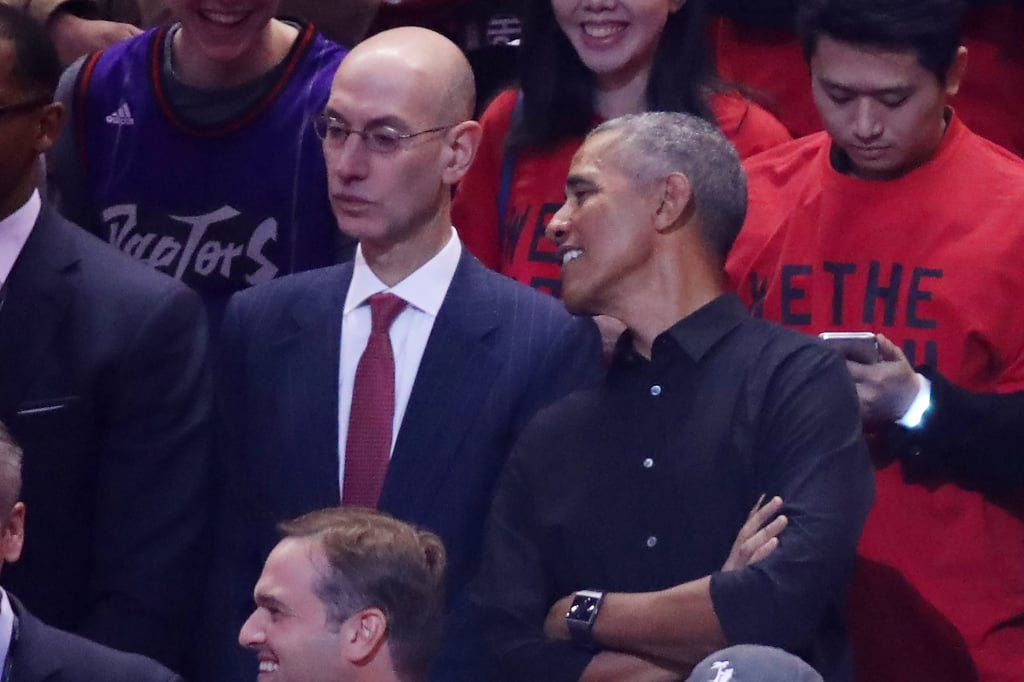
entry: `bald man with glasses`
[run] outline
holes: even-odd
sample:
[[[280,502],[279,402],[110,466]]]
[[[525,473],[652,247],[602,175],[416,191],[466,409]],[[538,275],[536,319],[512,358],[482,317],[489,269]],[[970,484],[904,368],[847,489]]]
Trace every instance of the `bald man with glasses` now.
[[[422,28],[401,28],[376,35],[357,46],[339,66],[324,113],[313,124],[323,143],[331,205],[340,229],[359,241],[355,262],[284,278],[235,295],[227,308],[222,338],[220,414],[225,443],[226,494],[218,566],[222,642],[232,639],[252,607],[248,590],[259,573],[261,560],[277,542],[274,523],[319,508],[339,505],[375,507],[439,534],[448,549],[449,642],[431,679],[475,679],[455,653],[470,649],[453,645],[463,633],[460,615],[464,589],[479,560],[482,527],[497,476],[516,437],[536,410],[599,373],[599,340],[591,321],[572,318],[559,303],[487,270],[463,248],[450,216],[451,187],[464,175],[476,151],[481,129],[471,118],[475,87],[469,65],[453,42]],[[210,680],[252,680],[257,661],[250,655],[247,660],[222,658]]]

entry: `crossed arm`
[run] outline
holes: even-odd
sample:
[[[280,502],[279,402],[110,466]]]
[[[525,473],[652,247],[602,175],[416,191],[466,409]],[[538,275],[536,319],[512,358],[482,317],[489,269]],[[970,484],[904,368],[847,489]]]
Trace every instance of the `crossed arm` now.
[[[628,679],[640,682],[672,681],[682,679],[694,665],[710,653],[727,645],[726,638],[713,607],[710,590],[710,576],[664,590],[645,593],[612,593],[606,594],[592,634],[603,650],[593,658],[581,677],[581,682],[598,682]],[[755,505],[737,536],[729,556],[722,567],[723,571],[737,570],[753,564],[770,555],[778,546],[780,535],[788,523],[787,516],[778,515],[783,503],[782,498],[774,497],[763,506]],[[545,634],[552,639],[569,639],[565,616],[572,599],[572,594],[557,601],[550,609],[544,627]],[[679,619],[679,613],[687,613],[689,618]]]
[[[708,653],[728,643],[752,642],[802,651],[820,640],[834,641],[839,635],[833,628],[856,544],[871,498],[873,472],[861,437],[854,393],[842,361],[808,345],[794,361],[783,364],[766,387],[766,401],[758,410],[754,444],[755,473],[742,487],[760,487],[785,498],[788,524],[777,551],[765,556],[747,548],[751,561],[728,560],[729,552],[694,555],[694,564],[707,571],[672,572],[665,562],[678,562],[688,543],[678,541],[655,552],[615,558],[630,541],[616,534],[607,546],[596,527],[621,521],[624,530],[634,526],[614,509],[630,510],[629,495],[615,497],[616,481],[588,481],[587,460],[558,455],[568,447],[590,449],[595,432],[566,427],[569,416],[592,407],[595,393],[576,394],[536,418],[507,465],[492,509],[486,557],[480,572],[475,600],[477,622],[492,679],[598,680],[615,678],[676,680]],[[569,591],[609,588],[593,634],[603,650],[596,654],[565,641],[564,616]],[[673,529],[674,533],[738,533],[724,513],[709,510],[703,526],[689,515],[692,530]],[[673,574],[687,577],[682,585],[663,580]],[[637,518],[638,529],[649,523]]]

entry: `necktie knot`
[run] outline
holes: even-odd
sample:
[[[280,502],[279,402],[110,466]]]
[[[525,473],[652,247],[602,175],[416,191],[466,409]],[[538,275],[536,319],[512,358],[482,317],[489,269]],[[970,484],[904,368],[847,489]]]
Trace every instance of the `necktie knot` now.
[[[371,308],[371,334],[387,333],[396,318],[406,306],[406,302],[398,296],[388,293],[380,293],[370,296],[369,300]]]

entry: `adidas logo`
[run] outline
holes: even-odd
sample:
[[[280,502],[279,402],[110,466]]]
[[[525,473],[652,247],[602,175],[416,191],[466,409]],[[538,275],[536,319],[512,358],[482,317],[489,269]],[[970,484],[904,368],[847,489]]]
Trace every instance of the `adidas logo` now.
[[[122,126],[126,125],[131,126],[135,123],[128,105],[126,102],[122,102],[118,109],[105,117],[105,121],[109,124],[113,125]]]

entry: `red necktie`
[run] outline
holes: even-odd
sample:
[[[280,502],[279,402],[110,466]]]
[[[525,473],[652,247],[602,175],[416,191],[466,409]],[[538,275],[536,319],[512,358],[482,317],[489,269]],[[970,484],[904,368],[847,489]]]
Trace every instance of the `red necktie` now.
[[[356,368],[346,447],[342,499],[345,505],[376,507],[380,496],[390,457],[395,401],[395,364],[389,333],[392,323],[406,305],[405,301],[393,294],[381,293],[370,297],[372,325],[368,342]]]

